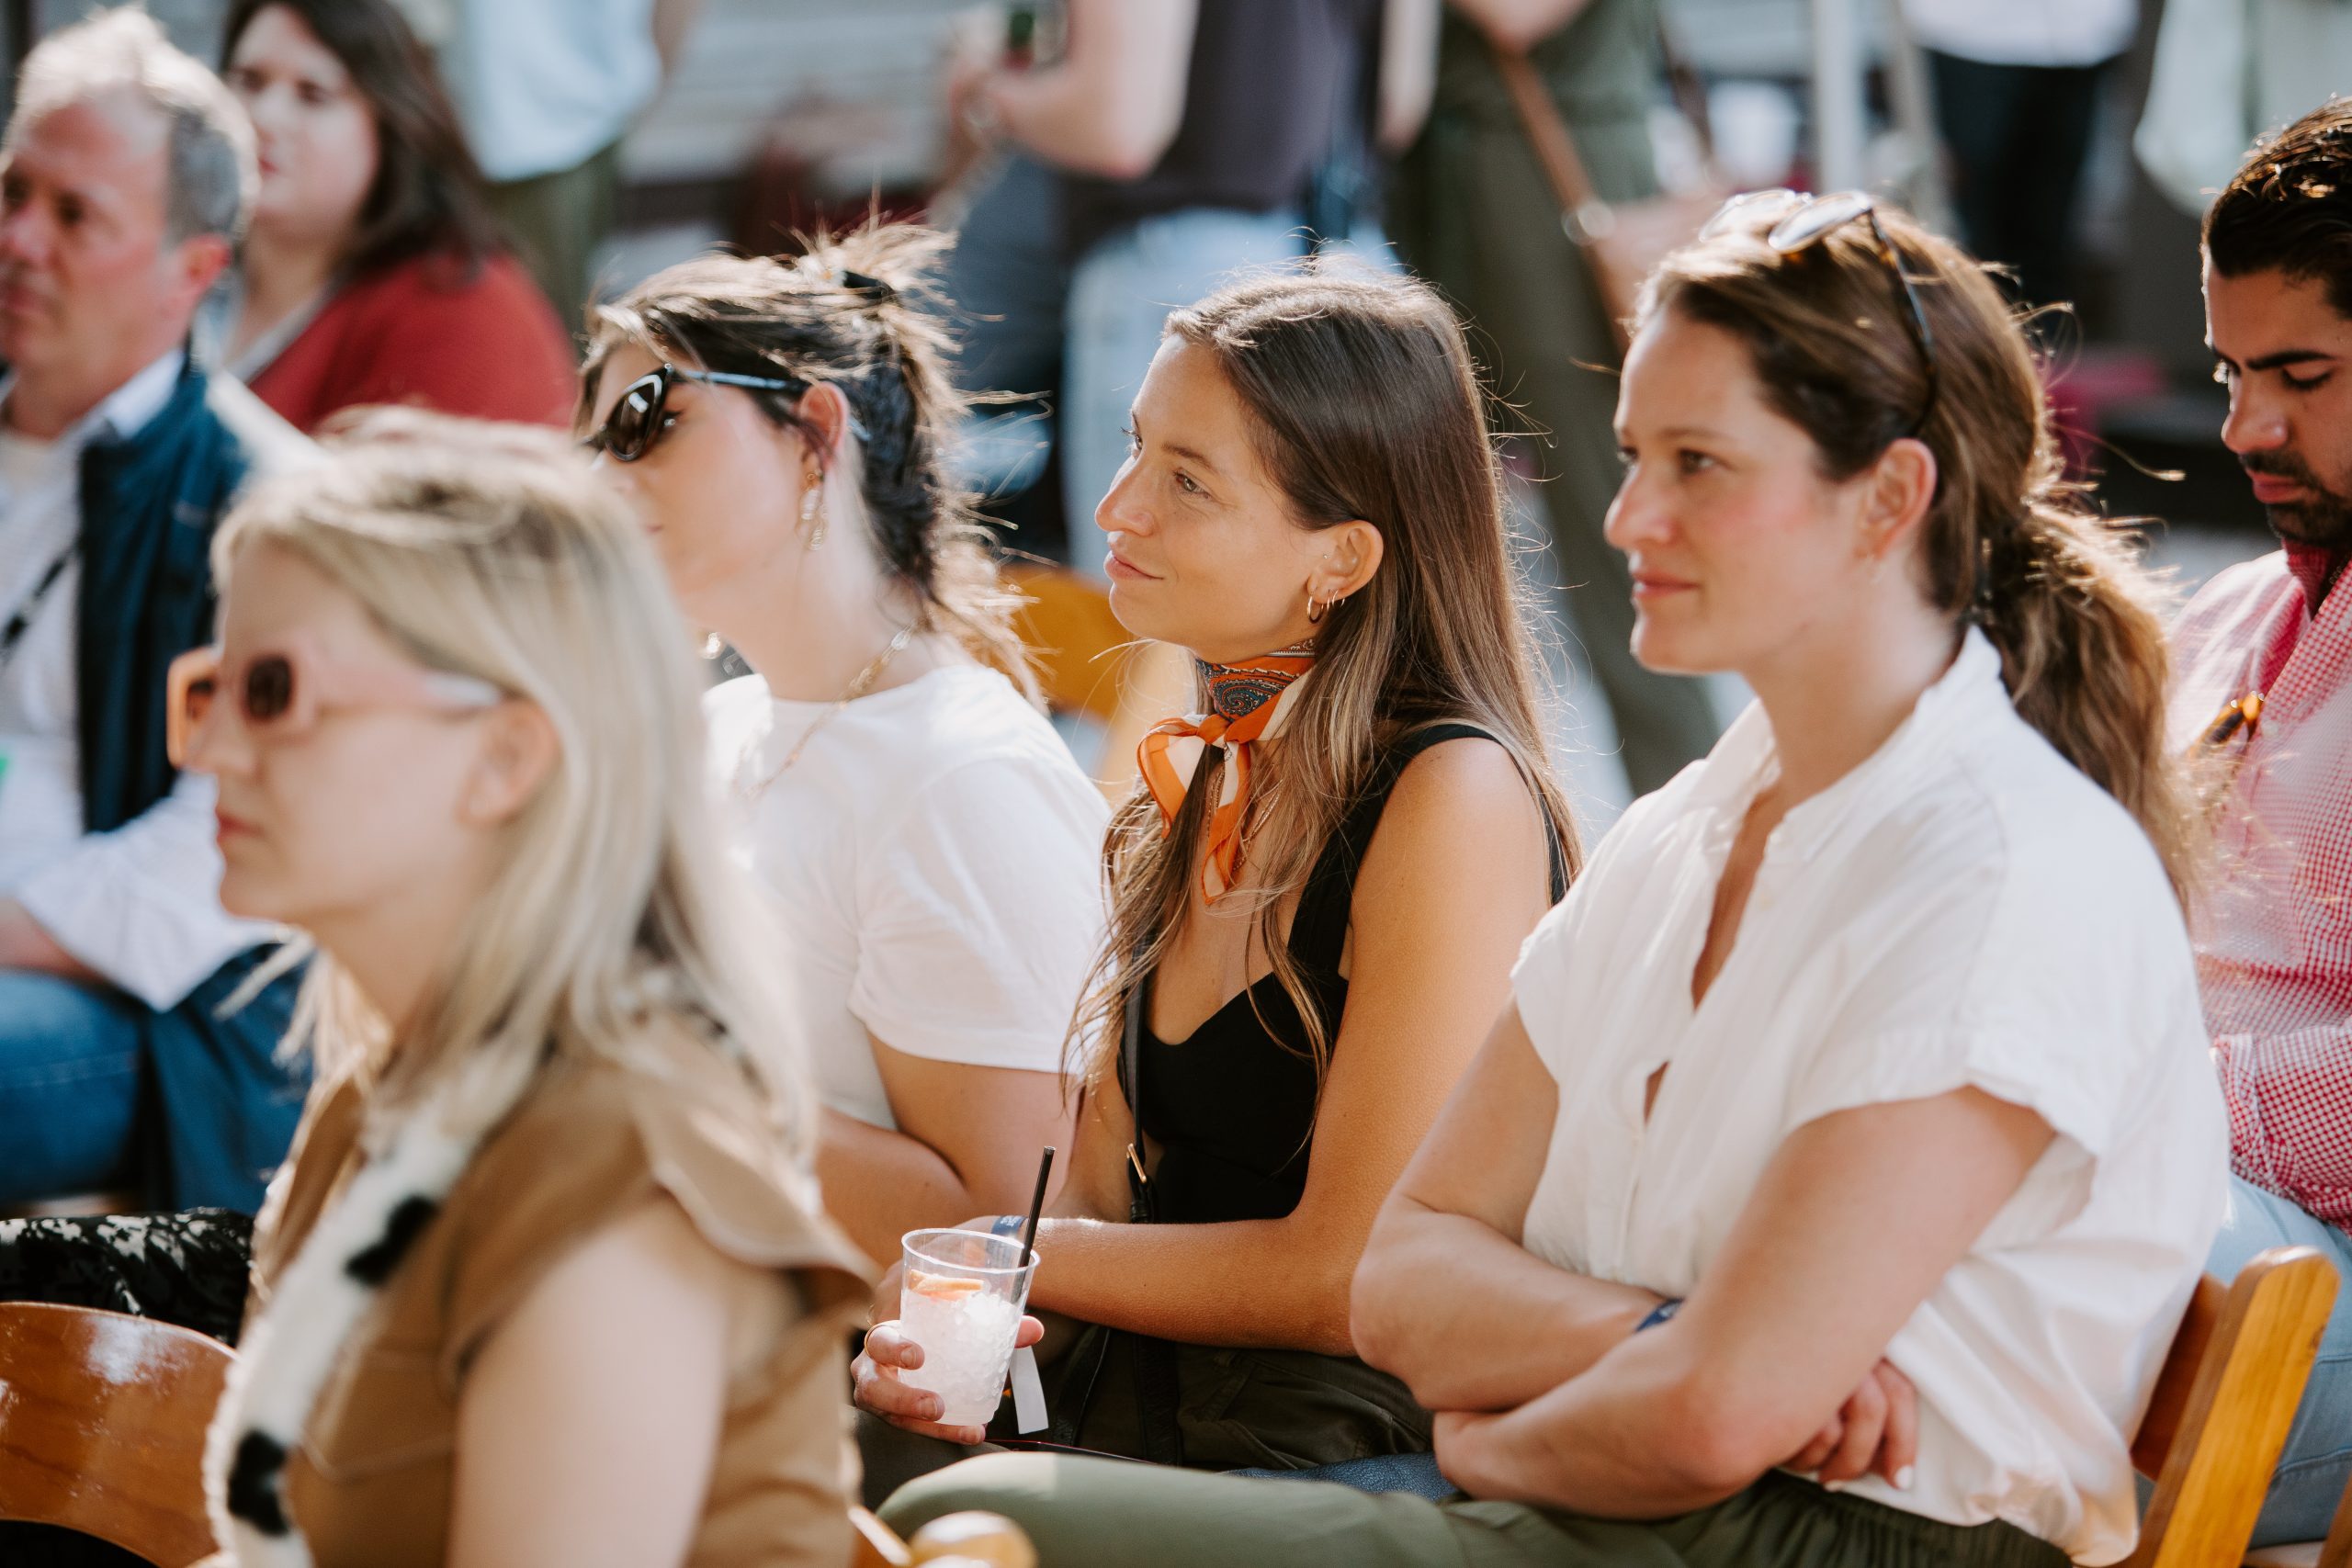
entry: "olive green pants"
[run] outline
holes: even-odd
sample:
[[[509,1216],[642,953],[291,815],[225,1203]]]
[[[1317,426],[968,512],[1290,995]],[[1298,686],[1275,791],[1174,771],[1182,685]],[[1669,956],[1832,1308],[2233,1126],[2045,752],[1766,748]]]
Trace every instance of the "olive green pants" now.
[[[1607,312],[1582,254],[1562,231],[1556,200],[1519,123],[1500,106],[1488,114],[1439,113],[1398,170],[1392,196],[1394,232],[1404,258],[1454,302],[1469,332],[1472,348],[1506,406],[1504,428],[1531,434],[1557,568],[1586,660],[1611,714],[1630,785],[1636,795],[1657,788],[1712,746],[1719,729],[1707,693],[1698,681],[1650,671],[1631,652],[1634,616],[1626,559],[1603,538],[1604,520],[1623,473],[1612,425],[1616,401],[1618,349]],[[1646,121],[1631,118],[1577,124],[1576,133],[1595,183],[1611,200],[1645,195],[1653,189]]]
[[[596,291],[592,269],[597,250],[615,226],[620,173],[620,143],[616,141],[574,167],[488,187],[490,206],[506,230],[517,254],[548,298],[569,333],[582,332],[585,306]]]
[[[881,1513],[904,1536],[941,1515],[983,1508],[1012,1517],[1031,1535],[1044,1568],[2068,1568],[2064,1553],[2006,1523],[1960,1527],[1939,1523],[1774,1472],[1725,1503],[1656,1523],[1595,1519],[1515,1504],[1455,1500],[1442,1504],[1402,1494],[1365,1494],[1329,1482],[1242,1478],[1116,1461],[1032,1454],[1001,1454],[970,1461],[908,1484]]]

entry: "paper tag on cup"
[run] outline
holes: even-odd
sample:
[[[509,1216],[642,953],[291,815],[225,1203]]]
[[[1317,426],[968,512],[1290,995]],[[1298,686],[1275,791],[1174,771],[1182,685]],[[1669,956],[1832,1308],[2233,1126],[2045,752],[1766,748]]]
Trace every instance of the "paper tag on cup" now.
[[[1011,1382],[1016,1419],[1016,1430],[1023,1435],[1044,1429],[1047,1425],[1047,1416],[1040,1376],[1032,1347],[1023,1346],[1015,1350],[1011,1365]]]

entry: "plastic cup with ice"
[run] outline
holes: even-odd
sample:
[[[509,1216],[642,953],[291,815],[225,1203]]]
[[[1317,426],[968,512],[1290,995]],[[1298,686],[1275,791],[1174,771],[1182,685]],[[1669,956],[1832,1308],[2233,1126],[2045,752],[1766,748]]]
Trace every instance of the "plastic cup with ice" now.
[[[899,1373],[904,1384],[939,1393],[944,1405],[939,1425],[983,1427],[997,1411],[1037,1256],[1023,1264],[1021,1239],[971,1231],[933,1229],[910,1232],[902,1238],[904,1269],[899,1320],[901,1332],[922,1349],[922,1366]]]

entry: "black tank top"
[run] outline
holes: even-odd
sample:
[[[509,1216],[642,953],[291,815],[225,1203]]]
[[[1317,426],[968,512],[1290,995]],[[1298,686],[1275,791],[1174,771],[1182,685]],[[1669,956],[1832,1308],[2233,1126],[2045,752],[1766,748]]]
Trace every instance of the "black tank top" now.
[[[1136,1010],[1135,1085],[1125,1050],[1117,1071],[1140,1128],[1160,1150],[1150,1181],[1156,1222],[1187,1224],[1278,1218],[1292,1213],[1303,1195],[1319,1087],[1304,1021],[1278,977],[1270,973],[1227,1001],[1182,1042],[1162,1042],[1149,1029],[1149,978]],[[1350,919],[1354,881],[1397,778],[1415,756],[1443,740],[1492,736],[1468,724],[1445,722],[1405,735],[1387,750],[1317,860],[1295,911],[1287,942],[1331,1040],[1336,1041],[1349,987],[1340,970]],[[1545,817],[1553,899],[1566,893],[1566,867],[1555,829]]]
[[[1063,208],[1065,253],[1074,261],[1098,241],[1152,217],[1198,207],[1266,213],[1305,200],[1316,165],[1332,150],[1361,60],[1376,55],[1381,8],[1376,0],[1200,0],[1179,131],[1157,165],[1139,178],[1120,181],[1074,175],[1065,176]]]

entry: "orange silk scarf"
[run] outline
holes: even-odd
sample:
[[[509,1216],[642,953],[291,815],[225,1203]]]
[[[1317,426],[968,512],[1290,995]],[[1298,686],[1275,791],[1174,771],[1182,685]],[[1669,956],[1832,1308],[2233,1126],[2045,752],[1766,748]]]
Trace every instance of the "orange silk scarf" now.
[[[1209,713],[1163,720],[1146,734],[1138,748],[1138,768],[1163,817],[1163,833],[1171,829],[1205,747],[1219,746],[1227,751],[1230,764],[1221,771],[1218,797],[1206,826],[1207,850],[1203,870],[1204,897],[1212,903],[1232,887],[1239,871],[1242,825],[1250,789],[1251,744],[1276,732],[1315,657],[1311,644],[1301,644],[1270,655],[1228,665],[1198,661],[1209,689]]]

